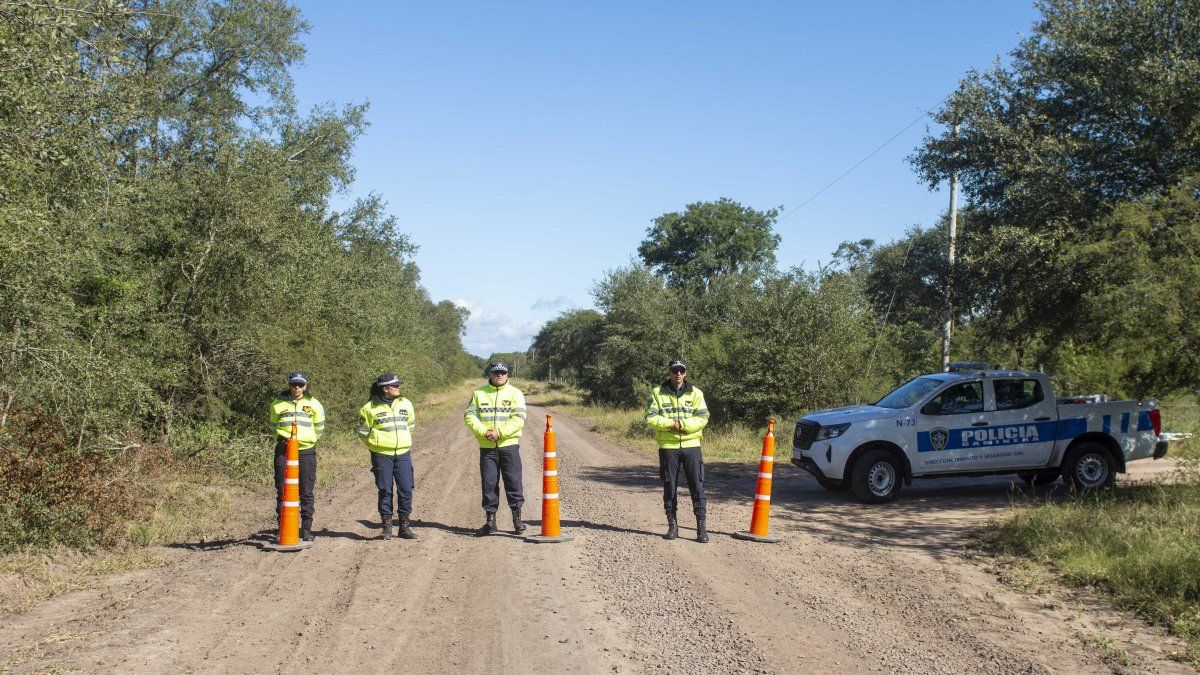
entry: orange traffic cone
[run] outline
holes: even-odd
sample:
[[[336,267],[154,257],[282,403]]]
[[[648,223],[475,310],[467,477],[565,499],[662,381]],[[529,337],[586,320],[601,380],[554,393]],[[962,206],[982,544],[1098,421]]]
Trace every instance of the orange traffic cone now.
[[[541,533],[524,537],[528,541],[538,543],[552,543],[567,542],[574,539],[574,535],[561,532],[560,526],[560,515],[558,481],[558,466],[555,433],[552,426],[551,415],[547,414],[544,438],[543,496],[542,502]]]
[[[769,515],[774,457],[775,438],[772,431],[776,420],[771,419],[766,434],[763,439],[763,445],[750,530],[736,532],[733,536],[740,539],[769,543],[774,543],[780,541],[779,537],[769,536]]]
[[[286,446],[286,463],[283,496],[279,517],[279,527],[277,543],[264,546],[269,550],[286,552],[303,550],[311,546],[312,542],[299,540],[299,453],[297,431],[297,426],[294,421],[291,427],[291,434]]]

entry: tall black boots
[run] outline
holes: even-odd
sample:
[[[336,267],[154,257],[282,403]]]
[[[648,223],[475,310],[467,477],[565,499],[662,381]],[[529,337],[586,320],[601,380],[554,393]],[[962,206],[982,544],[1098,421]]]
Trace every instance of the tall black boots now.
[[[696,541],[700,543],[709,543],[709,536],[706,527],[706,518],[702,516],[697,516],[697,530]]]
[[[520,507],[512,510],[514,532],[517,534],[521,534],[526,530],[526,526],[522,520]]]
[[[382,534],[382,539],[389,540],[392,538],[392,531],[391,516],[383,516],[381,519],[383,529]]]
[[[668,525],[668,529],[664,537],[666,540],[673,540],[678,538],[678,532],[677,517],[674,515],[667,515]]]
[[[310,542],[314,540],[314,537],[312,533],[312,523],[311,519],[302,519],[299,536],[301,540]]]
[[[486,512],[486,523],[476,532],[480,536],[494,535],[497,531],[496,516],[494,512]]]
[[[403,539],[413,539],[417,538],[415,533],[411,530],[409,522],[409,516],[406,514],[399,514],[398,519],[398,536]]]

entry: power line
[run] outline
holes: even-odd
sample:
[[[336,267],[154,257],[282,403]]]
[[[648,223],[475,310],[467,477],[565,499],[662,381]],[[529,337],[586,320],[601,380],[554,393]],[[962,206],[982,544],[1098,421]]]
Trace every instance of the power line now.
[[[922,114],[909,123],[899,131],[885,141],[852,166],[809,197],[800,204],[785,212],[776,222],[781,222],[789,216],[815,199],[828,189],[848,175],[919,122],[933,113],[933,109],[922,111]],[[934,108],[940,106],[950,95],[946,95]]]

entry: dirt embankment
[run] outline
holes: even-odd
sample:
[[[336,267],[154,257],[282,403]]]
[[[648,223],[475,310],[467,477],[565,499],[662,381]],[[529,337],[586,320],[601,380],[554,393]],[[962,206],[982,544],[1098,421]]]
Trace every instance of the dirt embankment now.
[[[711,544],[695,544],[686,489],[680,496],[684,539],[666,542],[655,461],[609,443],[567,416],[556,416],[565,526],[577,535],[568,545],[533,545],[513,536],[474,537],[481,520],[475,442],[453,415],[423,428],[415,451],[417,541],[380,541],[369,471],[318,494],[318,545],[298,555],[269,554],[258,549],[268,530],[221,542],[179,544],[183,559],[169,567],[112,578],[102,589],[72,593],[0,622],[0,664],[19,672],[61,668],[91,671],[209,671],[530,672],[1107,672],[1116,671],[1192,672],[1165,656],[1182,645],[1084,595],[1063,591],[1035,596],[1010,589],[962,551],[963,532],[1007,507],[1013,487],[1007,479],[918,482],[897,503],[869,509],[822,489],[795,467],[778,465],[771,528],[784,542],[770,546],[738,541],[727,535],[748,525],[756,466],[720,465],[708,467]],[[523,446],[527,520],[537,527],[543,411],[534,402]],[[510,529],[506,508],[499,521]]]

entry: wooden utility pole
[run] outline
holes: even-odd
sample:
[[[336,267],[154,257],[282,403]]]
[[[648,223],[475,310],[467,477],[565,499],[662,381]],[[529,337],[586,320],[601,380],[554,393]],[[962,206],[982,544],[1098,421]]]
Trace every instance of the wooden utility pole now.
[[[949,241],[948,254],[948,263],[945,287],[945,317],[942,344],[942,372],[948,371],[953,327],[953,310],[952,289],[956,252],[957,222],[957,198],[958,182],[956,166],[952,165],[950,184]],[[954,129],[954,139],[956,143],[961,126],[956,122]],[[954,158],[957,159],[957,151]]]

